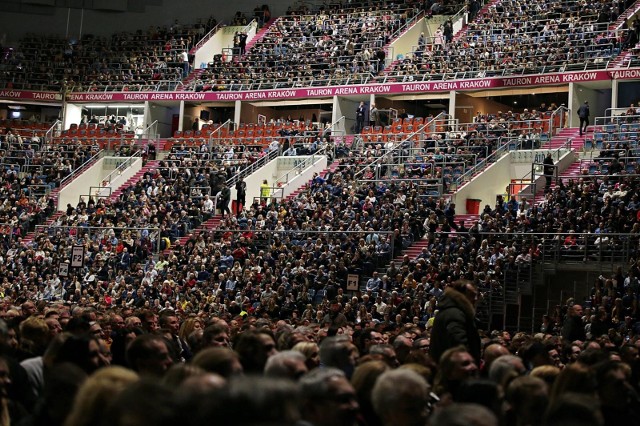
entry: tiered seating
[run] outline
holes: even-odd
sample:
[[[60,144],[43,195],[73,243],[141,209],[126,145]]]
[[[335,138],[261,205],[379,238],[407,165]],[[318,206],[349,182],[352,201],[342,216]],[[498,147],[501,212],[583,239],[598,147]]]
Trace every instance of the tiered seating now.
[[[615,149],[634,150],[638,148],[638,136],[640,132],[640,115],[636,115],[635,107],[632,113],[603,119],[606,124],[596,125],[592,134],[589,138],[585,140],[585,147],[588,149]]]
[[[26,139],[22,140],[9,131],[5,131],[0,137],[0,190],[2,199],[7,201],[0,210],[0,223],[10,224],[12,236],[23,237],[34,229],[35,225],[43,223],[56,210],[55,197],[50,195],[52,191],[59,187],[64,179],[97,153],[89,147],[61,144],[53,146],[46,145],[40,142],[36,143]]]
[[[69,128],[61,131],[59,136],[52,138],[51,144],[73,144],[85,146],[92,146],[97,149],[116,149],[125,144],[130,144],[135,135],[133,131],[127,130],[120,124],[102,123],[104,124],[90,123],[82,123],[80,124],[72,123]]]
[[[383,68],[381,48],[389,42],[406,22],[420,13],[415,2],[403,1],[387,9],[377,5],[373,7],[353,7],[321,8],[313,13],[302,15],[293,14],[279,18],[262,39],[254,45],[248,53],[229,62],[218,56],[192,86],[198,85],[207,90],[237,90],[241,89],[316,86],[343,84],[347,82],[354,84],[365,82]]]
[[[182,25],[177,22],[169,27],[152,27],[146,31],[113,34],[110,38],[101,38],[88,35],[76,43],[59,37],[35,35],[29,35],[22,40],[18,49],[10,51],[3,60],[4,71],[0,76],[0,86],[44,90],[59,90],[63,87],[77,92],[104,91],[174,90],[183,77],[184,63],[179,55],[184,51],[189,51],[190,47],[208,31],[208,24],[200,23],[189,25]]]
[[[487,12],[481,14],[465,31],[448,43],[441,37],[431,43],[425,43],[424,48],[413,52],[396,64],[390,73],[398,82],[422,78],[437,79],[455,75],[459,78],[487,77],[496,75],[529,74],[603,68],[620,53],[622,40],[620,34],[607,31],[608,25],[615,21],[618,13],[617,2],[610,0],[582,5],[572,1],[562,0],[552,0],[542,3],[534,0],[517,3],[502,1],[491,6]]]

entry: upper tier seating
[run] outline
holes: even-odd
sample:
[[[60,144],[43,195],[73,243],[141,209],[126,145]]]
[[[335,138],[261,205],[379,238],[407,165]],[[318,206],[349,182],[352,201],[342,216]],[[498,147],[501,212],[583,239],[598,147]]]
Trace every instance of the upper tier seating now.
[[[49,90],[59,90],[63,87],[75,91],[120,91],[175,90],[183,77],[184,63],[180,56],[181,52],[189,50],[216,22],[212,18],[206,23],[198,23],[190,25],[182,25],[177,21],[170,27],[151,27],[145,31],[115,33],[109,38],[87,35],[77,42],[54,36],[30,35],[23,39],[18,49],[8,51],[0,64],[0,86],[22,89]]]
[[[502,1],[491,6],[456,37],[446,36],[441,32],[437,33],[432,43],[421,42],[416,50],[396,63],[390,73],[399,81],[409,81],[422,79],[461,78],[487,77],[496,75],[529,74],[603,68],[620,53],[626,32],[607,32],[608,26],[615,21],[620,12],[616,1],[606,0],[584,4],[565,0],[527,0],[519,2]]]
[[[201,86],[206,90],[235,90],[253,88],[269,88],[315,86],[364,83],[383,69],[385,55],[382,48],[395,37],[406,23],[420,13],[419,2],[406,0],[389,9],[381,6],[336,9],[321,8],[318,12],[301,15],[293,14],[279,18],[263,38],[256,43],[246,54],[228,61],[220,56],[216,57],[209,67],[190,87]]]

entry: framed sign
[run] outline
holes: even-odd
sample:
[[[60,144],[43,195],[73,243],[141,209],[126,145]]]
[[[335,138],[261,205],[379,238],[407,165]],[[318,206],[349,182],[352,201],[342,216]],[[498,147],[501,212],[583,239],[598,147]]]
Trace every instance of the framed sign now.
[[[73,246],[72,250],[71,263],[71,267],[78,268],[79,268],[83,267],[84,259],[84,247],[82,246]]]
[[[359,288],[359,275],[357,274],[348,274],[347,279],[347,290],[350,291],[357,291]]]
[[[58,275],[63,277],[67,277],[68,275],[69,264],[65,262],[59,264],[59,268]]]

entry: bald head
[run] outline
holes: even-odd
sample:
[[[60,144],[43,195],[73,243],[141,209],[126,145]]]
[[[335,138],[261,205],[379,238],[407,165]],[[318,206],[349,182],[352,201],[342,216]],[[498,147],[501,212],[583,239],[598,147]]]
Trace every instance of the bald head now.
[[[497,343],[489,344],[485,349],[483,357],[484,364],[484,368],[488,371],[490,367],[494,360],[503,355],[508,355],[509,353],[508,349],[504,346]]]

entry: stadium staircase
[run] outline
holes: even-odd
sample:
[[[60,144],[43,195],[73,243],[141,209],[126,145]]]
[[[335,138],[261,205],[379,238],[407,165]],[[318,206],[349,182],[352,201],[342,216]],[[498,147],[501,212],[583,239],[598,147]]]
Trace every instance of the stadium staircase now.
[[[478,17],[483,15],[488,12],[490,8],[497,4],[501,2],[503,0],[492,0],[485,3],[485,4],[480,10],[476,16]],[[466,34],[466,31],[468,27],[468,24],[464,24],[462,28],[457,32],[454,34],[453,39],[454,42],[459,40],[462,36]]]
[[[195,235],[205,231],[218,228],[222,221],[222,214],[216,214],[215,215],[190,232],[189,234],[178,239],[172,246],[173,247],[183,246],[189,239],[191,235]],[[311,182],[311,181],[303,185],[286,197],[286,200],[291,200],[306,190],[307,190]],[[336,160],[329,167],[320,173],[320,177],[325,177],[327,173],[335,171],[339,164]],[[171,248],[162,252],[165,254],[169,254],[172,250]]]
[[[586,138],[586,134],[580,137],[578,128],[566,128],[561,130],[558,134],[550,139],[549,143],[542,147],[545,149],[557,149],[561,147],[566,143],[567,139],[572,139],[572,149],[575,151],[583,146]],[[471,228],[476,222],[480,218],[480,214],[457,214],[455,217],[455,223],[458,224],[462,220],[466,228]],[[580,166],[580,162],[576,161],[562,173],[563,177],[565,181],[573,177],[578,177],[581,173]],[[402,255],[397,257],[396,260],[402,261],[402,256],[408,253],[413,260],[422,251],[422,245],[417,250],[410,250],[414,247],[419,247],[416,245],[424,240],[415,244]],[[544,200],[544,190],[537,192],[534,198],[534,203],[539,203]],[[478,171],[474,176],[481,174],[485,169]],[[592,127],[590,127],[587,133],[592,133]],[[552,183],[552,188],[554,187],[555,183]]]
[[[558,135],[552,138],[546,148],[549,149],[557,149],[563,146],[567,139],[572,139],[572,150],[577,153],[583,146],[588,134],[593,132],[593,126],[589,126],[587,133],[580,136],[578,128],[566,128],[561,130]],[[572,163],[569,167],[562,172],[563,182],[565,182],[572,178],[576,178],[580,176],[582,172],[580,168],[581,163],[577,160]],[[544,188],[539,191],[537,191],[534,197],[534,204],[540,204],[545,199]],[[552,190],[556,186],[556,182],[552,182],[551,186]]]
[[[607,28],[611,32],[619,30],[623,28],[627,20],[633,18],[640,10],[640,0],[636,0],[634,4],[628,8],[618,17],[616,21]],[[608,67],[610,69],[621,68],[625,68],[627,62],[633,58],[637,57],[637,50],[640,46],[640,42],[634,46],[630,47],[623,51],[612,61]]]
[[[67,212],[58,211],[50,216],[42,225],[46,227],[50,226],[53,223]],[[32,243],[36,235],[36,231],[35,230],[28,233],[23,237],[22,242],[23,246],[27,246]]]
[[[252,39],[247,42],[245,48],[245,52],[247,52],[259,41],[264,37],[271,27],[277,20],[277,18],[272,18],[260,29]]]
[[[135,184],[143,178],[144,174],[158,167],[160,160],[150,160],[135,174],[127,180],[120,186],[114,191],[113,191],[109,197],[109,201],[116,201],[125,189]]]
[[[52,190],[48,194],[48,198],[53,199],[54,205],[57,210],[58,203],[58,198],[60,191],[73,181],[83,173],[95,164],[101,157],[99,157],[75,171],[74,172],[75,178],[62,181],[62,184],[58,187]],[[46,221],[41,225],[45,226],[49,226],[56,220],[66,212],[58,210],[52,215],[48,217]],[[36,234],[35,230],[27,233],[22,239],[22,243],[26,245],[32,242]]]
[[[186,86],[190,84],[193,81],[199,78],[206,70],[205,68],[198,68],[200,69],[195,69],[190,72],[184,80],[182,80],[183,85]]]

